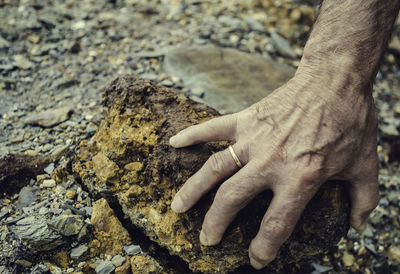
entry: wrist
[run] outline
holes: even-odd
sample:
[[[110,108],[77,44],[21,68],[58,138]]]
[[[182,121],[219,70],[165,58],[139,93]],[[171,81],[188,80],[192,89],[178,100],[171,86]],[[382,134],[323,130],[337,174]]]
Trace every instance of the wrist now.
[[[295,81],[301,85],[307,85],[320,87],[318,93],[326,93],[326,96],[333,96],[337,95],[345,97],[361,95],[368,96],[372,95],[372,88],[375,74],[368,69],[356,65],[357,62],[350,56],[339,56],[334,60],[328,57],[324,58],[315,57],[311,58],[305,54],[302,59],[294,77]]]

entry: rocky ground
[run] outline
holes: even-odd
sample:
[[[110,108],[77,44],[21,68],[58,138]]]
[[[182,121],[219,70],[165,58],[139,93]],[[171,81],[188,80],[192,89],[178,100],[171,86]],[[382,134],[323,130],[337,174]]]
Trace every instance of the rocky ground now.
[[[93,136],[102,118],[100,101],[102,88],[120,74],[133,74],[179,90],[196,100],[205,102],[224,112],[236,111],[257,100],[261,89],[267,93],[290,77],[298,64],[306,38],[315,17],[315,9],[311,4],[300,1],[244,0],[225,1],[219,0],[198,1],[158,0],[144,1],[44,0],[26,1],[0,0],[0,158],[14,152],[43,159],[44,168],[26,181],[26,185],[19,187],[20,178],[11,179],[15,184],[0,185],[0,273],[71,273],[75,272],[122,273],[143,271],[188,272],[187,266],[152,243],[125,219],[121,209],[112,201],[98,200],[74,177],[62,172],[71,168],[74,152],[80,141]],[[399,21],[376,81],[374,92],[380,120],[378,149],[381,163],[380,178],[381,202],[371,216],[367,230],[361,235],[351,230],[339,244],[337,251],[309,264],[316,273],[346,273],[351,272],[374,273],[400,272],[400,173],[398,166],[400,159],[400,91],[399,87],[400,43]],[[266,87],[253,73],[251,66],[261,56],[268,60],[268,65],[258,65],[268,74],[270,85]],[[236,75],[234,87],[252,78],[255,84],[244,96],[241,88],[226,95],[232,88],[232,75]],[[223,56],[213,61],[218,69],[212,72],[205,58],[211,54]],[[227,97],[236,99],[233,103],[223,104]],[[241,69],[237,71],[237,60],[244,60]],[[179,56],[184,51],[192,62]],[[227,53],[221,47],[235,49]]]

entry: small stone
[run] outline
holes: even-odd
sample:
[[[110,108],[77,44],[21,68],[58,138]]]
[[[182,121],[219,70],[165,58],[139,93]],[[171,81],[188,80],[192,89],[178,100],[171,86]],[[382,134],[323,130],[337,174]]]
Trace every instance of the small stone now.
[[[34,150],[29,149],[25,151],[24,150],[24,154],[30,156],[37,156],[39,153],[38,152]]]
[[[72,107],[62,107],[60,108],[50,109],[36,113],[32,114],[25,120],[25,124],[34,125],[38,125],[44,127],[52,127],[65,121],[68,120],[70,115],[72,111]]]
[[[343,264],[347,267],[351,267],[354,263],[355,259],[354,256],[346,251],[343,252],[342,260]]]
[[[113,272],[115,268],[115,267],[112,262],[108,261],[102,261],[96,268],[95,270],[97,274],[108,274]]]
[[[383,138],[384,137],[388,139],[393,139],[399,136],[400,133],[399,132],[395,125],[391,124],[386,124],[388,125],[382,124],[384,125],[380,125],[380,128],[383,134]]]
[[[191,89],[191,94],[201,98],[205,97],[204,96],[205,92],[203,88],[195,88]]]
[[[34,188],[33,188],[29,186],[26,186],[22,188],[19,194],[19,198],[17,203],[16,206],[17,209],[21,209],[24,207],[30,206],[33,203],[37,196],[34,191]]]
[[[32,263],[26,260],[22,259],[19,259],[15,261],[15,263],[25,267],[31,267],[32,265]]]
[[[41,37],[40,36],[35,34],[32,34],[27,37],[28,41],[32,42],[32,43],[36,44],[40,41]]]
[[[161,85],[168,87],[172,87],[174,85],[172,81],[168,80],[163,80],[161,83]]]
[[[141,252],[141,247],[138,245],[129,245],[124,247],[124,251],[125,251],[127,255],[131,256],[136,255]]]
[[[44,180],[50,178],[48,174],[40,174],[36,176],[36,180],[39,182]]]
[[[157,79],[159,77],[155,74],[153,73],[145,73],[141,75],[140,76],[140,77],[146,80],[153,81]]]
[[[66,198],[71,199],[71,200],[74,199],[74,198],[76,194],[77,193],[73,190],[67,190],[66,193]]]
[[[390,260],[396,262],[398,264],[400,264],[400,246],[391,246],[387,252],[387,256],[389,259]]]
[[[48,225],[62,235],[67,236],[77,235],[80,231],[84,224],[84,223],[81,217],[77,215],[60,215],[55,219],[49,222]]]
[[[54,163],[50,163],[44,170],[47,174],[51,174],[54,170],[55,168]]]
[[[295,58],[296,56],[295,52],[293,50],[287,40],[275,32],[272,32],[271,35],[272,41],[274,46],[279,53],[284,56],[292,58]]]
[[[71,252],[70,256],[71,258],[76,260],[77,259],[78,259],[85,254],[88,250],[89,249],[87,245],[81,245],[77,247],[72,249]]]
[[[112,259],[113,260],[111,260],[113,264],[117,267],[121,266],[126,260],[125,257],[122,256],[118,254],[119,255],[115,255]]]
[[[14,55],[14,61],[13,65],[16,67],[26,70],[31,68],[35,65],[31,61],[24,56],[22,55]]]
[[[32,269],[31,274],[47,274],[49,272],[49,268],[44,264],[38,264]],[[1,270],[0,272],[1,274]]]
[[[44,180],[40,186],[42,188],[51,188],[56,186],[56,183],[54,179],[48,179]]]

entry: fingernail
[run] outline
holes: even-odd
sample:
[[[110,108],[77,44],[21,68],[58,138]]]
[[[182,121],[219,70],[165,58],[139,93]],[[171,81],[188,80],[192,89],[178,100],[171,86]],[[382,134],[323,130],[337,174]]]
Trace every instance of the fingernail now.
[[[267,265],[267,263],[263,263],[256,260],[250,257],[250,262],[253,267],[254,268],[258,270],[259,270],[263,268]]]
[[[174,212],[178,213],[182,213],[183,211],[184,205],[182,200],[180,196],[179,195],[175,195],[175,196],[171,204],[171,208]]]
[[[170,145],[174,147],[175,145],[176,147],[176,136],[174,136],[170,138],[169,141]]]
[[[203,231],[203,229],[200,233],[200,241],[202,245],[208,245],[208,241],[207,237]]]

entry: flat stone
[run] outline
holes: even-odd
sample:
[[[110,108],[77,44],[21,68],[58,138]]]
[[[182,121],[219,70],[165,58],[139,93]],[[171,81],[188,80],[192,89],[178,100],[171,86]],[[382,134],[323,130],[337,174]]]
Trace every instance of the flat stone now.
[[[217,47],[212,45],[207,45],[203,46],[191,46],[181,47],[168,51],[165,57],[163,67],[166,72],[171,75],[178,76],[183,82],[184,86],[192,89],[199,88],[205,91],[203,99],[206,104],[216,109],[222,114],[227,113],[237,112],[249,106],[265,97],[277,88],[286,83],[294,74],[294,69],[290,67],[258,55],[253,55],[233,49]]]
[[[38,125],[44,127],[52,127],[65,121],[68,120],[70,115],[72,111],[72,107],[60,107],[62,108],[58,108],[50,109],[36,113],[34,113],[27,117],[26,121],[25,119],[25,124],[36,125]]]
[[[16,206],[17,209],[21,209],[24,207],[30,206],[35,200],[37,196],[35,193],[34,188],[33,188],[29,186],[26,186],[22,188],[19,194],[19,198],[17,203]]]
[[[84,223],[81,216],[77,215],[61,215],[56,218],[48,223],[50,227],[62,235],[67,236],[77,235],[80,231],[84,224]]]
[[[50,163],[44,170],[47,174],[51,174],[54,170],[55,168],[54,163]]]
[[[115,267],[112,262],[108,261],[102,261],[96,268],[95,270],[97,274],[108,274],[113,272],[115,268]]]
[[[114,267],[118,267],[122,265],[126,260],[127,259],[119,254],[115,255],[112,259],[112,263],[116,266]]]
[[[31,216],[20,220],[16,223],[15,232],[21,240],[25,241],[29,245],[35,250],[43,251],[47,250],[51,250],[62,244],[61,235],[49,228],[44,218]]]
[[[131,246],[126,246],[124,247],[124,251],[125,251],[127,255],[131,256],[136,255],[141,252],[141,247],[138,245],[129,245]]]
[[[71,258],[74,259],[78,259],[85,254],[88,250],[89,249],[87,245],[81,245],[77,247],[72,249],[70,255]]]
[[[42,188],[52,188],[56,186],[56,183],[54,179],[45,179],[47,180],[43,180],[42,184],[39,186]]]
[[[292,58],[295,58],[296,56],[295,52],[294,52],[289,43],[287,40],[275,32],[272,32],[271,34],[272,42],[275,48],[281,55]]]

